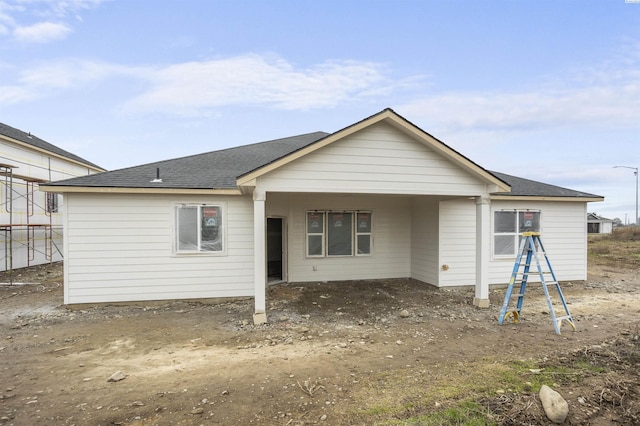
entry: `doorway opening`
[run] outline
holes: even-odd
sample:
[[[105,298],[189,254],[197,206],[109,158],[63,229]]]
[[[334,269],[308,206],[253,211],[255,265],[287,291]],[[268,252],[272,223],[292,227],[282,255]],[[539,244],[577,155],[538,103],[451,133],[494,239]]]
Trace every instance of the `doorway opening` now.
[[[285,281],[285,270],[284,251],[285,247],[284,240],[284,218],[279,218],[271,217],[267,219],[267,279],[269,283],[280,282]]]

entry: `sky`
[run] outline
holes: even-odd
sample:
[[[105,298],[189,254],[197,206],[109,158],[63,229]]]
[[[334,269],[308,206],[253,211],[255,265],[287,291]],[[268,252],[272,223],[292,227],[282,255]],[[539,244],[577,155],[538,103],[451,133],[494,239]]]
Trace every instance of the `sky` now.
[[[464,0],[252,0],[0,0],[0,121],[32,134],[110,170],[317,131],[335,132],[388,107],[486,169],[604,196],[606,201],[589,204],[589,211],[633,223],[636,205],[636,177],[632,168],[640,167],[640,0]]]

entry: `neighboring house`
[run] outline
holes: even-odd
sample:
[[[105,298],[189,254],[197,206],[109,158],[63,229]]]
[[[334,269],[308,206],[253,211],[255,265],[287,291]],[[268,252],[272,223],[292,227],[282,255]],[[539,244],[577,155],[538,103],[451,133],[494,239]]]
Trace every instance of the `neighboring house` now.
[[[266,322],[266,286],[270,281],[301,282],[409,277],[439,287],[475,285],[475,305],[489,306],[489,284],[506,284],[511,274],[521,231],[540,231],[559,280],[586,280],[587,257],[586,216],[588,202],[604,200],[601,196],[575,191],[486,170],[389,109],[334,133],[313,133],[160,162],[48,184],[45,190],[66,195],[65,226],[67,230],[64,300],[65,304],[249,296],[255,297],[255,322]]]
[[[38,187],[46,182],[105,171],[98,166],[53,145],[31,134],[0,123],[0,240],[0,270],[5,271],[49,262],[62,260],[62,216],[63,204],[62,199],[58,194],[41,192]]]
[[[609,219],[599,216],[595,213],[588,213],[587,215],[588,233],[594,233],[607,234],[612,233],[613,229],[613,220]]]

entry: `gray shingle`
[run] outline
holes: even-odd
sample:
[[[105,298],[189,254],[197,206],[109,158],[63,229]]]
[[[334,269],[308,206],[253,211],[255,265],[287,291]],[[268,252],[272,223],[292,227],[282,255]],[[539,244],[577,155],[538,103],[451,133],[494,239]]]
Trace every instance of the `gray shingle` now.
[[[593,198],[603,198],[601,196],[574,190],[539,182],[518,177],[502,173],[491,171],[491,173],[511,186],[511,193],[497,193],[494,195],[515,196],[534,196],[557,197]]]
[[[236,189],[236,178],[268,164],[288,154],[292,153],[321,139],[329,134],[322,132],[316,132],[307,134],[248,145],[168,160],[112,171],[55,182],[54,186],[95,187],[126,188],[170,188],[193,189]],[[153,183],[158,169],[162,182]]]
[[[55,154],[96,168],[101,169],[103,168],[82,158],[45,141],[30,133],[27,133],[0,122],[0,134],[19,141],[37,148],[42,149]]]
[[[164,188],[187,189],[235,189],[237,178],[253,171],[325,138],[330,134],[323,132],[322,131],[248,145],[163,161],[107,172],[50,183],[55,186],[120,188]],[[555,197],[600,198],[600,196],[560,187],[496,172],[488,172],[511,186],[511,193],[497,193],[506,196],[536,196]],[[158,168],[162,182],[151,182],[155,179]]]

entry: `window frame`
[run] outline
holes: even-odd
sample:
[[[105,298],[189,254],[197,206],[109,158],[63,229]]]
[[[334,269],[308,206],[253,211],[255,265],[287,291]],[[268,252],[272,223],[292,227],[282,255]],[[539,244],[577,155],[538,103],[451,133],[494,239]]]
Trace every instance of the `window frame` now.
[[[326,240],[326,212],[322,211],[317,211],[305,211],[305,232],[306,248],[305,252],[307,258],[321,258],[325,257],[326,247],[325,238]],[[320,228],[321,228],[320,232],[309,232],[310,227],[309,224],[309,219],[311,214],[322,215],[321,224]],[[310,254],[309,251],[311,247],[310,241],[310,237],[318,237],[319,235],[321,238],[321,247],[320,254]]]
[[[373,215],[371,211],[356,211],[355,214],[355,227],[354,231],[355,249],[355,256],[371,256],[373,251]],[[369,251],[366,253],[360,253],[360,236],[369,236]],[[369,215],[369,231],[360,231],[361,226],[360,215]]]
[[[492,220],[492,256],[496,259],[512,259],[517,257],[521,239],[522,233],[528,231],[541,232],[542,228],[542,210],[538,209],[502,209],[493,211]],[[515,216],[514,230],[507,232],[496,232],[496,217],[498,213],[513,213]],[[496,253],[496,236],[511,236],[513,239],[513,252],[506,254],[500,254]],[[537,229],[524,230],[521,221],[521,214],[525,214],[527,213],[531,213],[539,215],[536,220],[534,217],[534,225],[537,221]]]
[[[310,259],[317,258],[338,258],[361,257],[369,257],[373,255],[373,210],[305,210],[305,257]],[[348,214],[351,216],[349,225],[350,227],[350,234],[349,238],[350,244],[350,254],[329,254],[330,248],[330,240],[331,236],[329,230],[330,220],[337,214]],[[312,214],[322,215],[322,221],[321,232],[310,232],[310,224],[309,219]],[[365,232],[358,232],[358,214],[369,214],[369,229]],[[310,249],[312,246],[309,241],[311,237],[318,237],[319,235],[322,239],[321,254],[310,254]],[[359,253],[358,236],[369,236],[369,253]]]
[[[174,205],[173,211],[174,213],[174,233],[172,242],[174,255],[181,256],[189,255],[208,256],[218,256],[227,254],[226,221],[226,205],[222,203],[179,203]],[[197,228],[195,232],[197,238],[196,249],[189,250],[180,248],[180,208],[197,208],[196,219]],[[218,237],[219,243],[221,247],[220,250],[209,250],[203,249],[203,221],[206,208],[216,208],[219,216]]]
[[[354,212],[350,211],[331,211],[326,214],[326,244],[325,242],[326,257],[336,258],[337,257],[354,257],[354,234]],[[337,227],[346,229],[347,225],[349,229],[349,234],[347,239],[341,232],[343,230],[335,231],[331,231]],[[344,244],[348,244],[348,252],[343,252],[335,253],[335,251],[345,250],[339,246]],[[348,224],[345,220],[345,215],[349,215]],[[334,254],[329,253],[334,250]],[[335,224],[340,223],[340,225]]]

